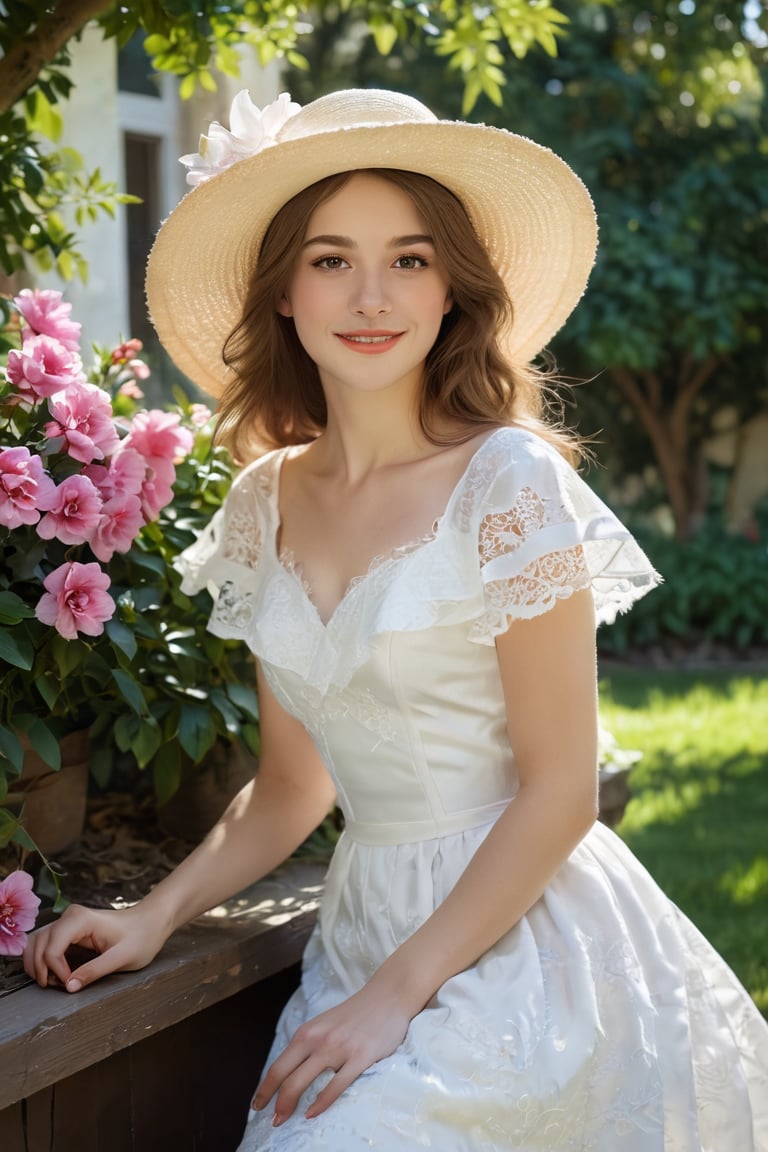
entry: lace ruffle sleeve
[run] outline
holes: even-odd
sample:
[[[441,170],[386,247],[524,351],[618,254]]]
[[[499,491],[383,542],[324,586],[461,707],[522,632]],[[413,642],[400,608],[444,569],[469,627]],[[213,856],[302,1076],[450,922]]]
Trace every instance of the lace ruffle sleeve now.
[[[556,450],[535,435],[510,428],[495,438],[490,482],[477,511],[477,542],[486,609],[483,619],[476,622],[472,639],[489,644],[507,628],[513,619],[536,617],[578,590],[592,587],[598,623],[609,623],[660,582],[660,577],[627,529]]]
[[[237,478],[224,503],[196,542],[184,551],[175,561],[175,566],[182,574],[182,591],[191,596],[207,586],[215,597],[228,584],[245,591],[253,587],[255,573],[261,557],[265,530],[265,513],[259,498],[260,472],[247,469]]]

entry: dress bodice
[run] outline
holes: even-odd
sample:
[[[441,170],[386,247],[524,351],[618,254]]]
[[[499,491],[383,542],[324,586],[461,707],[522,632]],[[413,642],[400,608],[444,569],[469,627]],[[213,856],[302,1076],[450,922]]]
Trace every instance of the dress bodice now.
[[[255,653],[279,702],[308,728],[334,780],[349,832],[363,843],[409,842],[455,832],[491,820],[515,792],[517,785],[493,640],[514,618],[535,616],[577,589],[592,587],[599,619],[610,620],[659,579],[630,534],[555,450],[531,433],[506,427],[489,435],[475,452],[431,534],[375,561],[365,575],[354,581],[328,622],[323,623],[297,570],[277,556],[279,477],[285,450],[269,454],[240,474],[225,504],[199,542],[184,554],[185,591],[212,584],[218,592],[210,626],[217,635],[243,638]]]

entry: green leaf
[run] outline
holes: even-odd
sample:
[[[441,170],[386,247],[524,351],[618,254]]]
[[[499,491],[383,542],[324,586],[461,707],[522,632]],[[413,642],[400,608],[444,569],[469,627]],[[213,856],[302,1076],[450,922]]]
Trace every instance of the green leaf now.
[[[0,807],[0,848],[4,847],[15,839],[17,833],[21,826],[16,818],[6,809]]]
[[[100,789],[106,789],[110,783],[114,766],[114,752],[112,747],[107,743],[92,749],[89,761],[90,772]]]
[[[255,691],[241,684],[231,683],[226,686],[227,694],[229,698],[241,712],[251,717],[254,721],[258,721],[258,700]]]
[[[165,37],[159,34],[154,34],[147,37],[144,41],[143,48],[147,55],[151,57],[168,51],[171,46],[170,41]]]
[[[256,757],[260,754],[260,730],[258,725],[252,724],[245,724],[241,727],[240,734],[242,739],[249,751]]]
[[[61,770],[61,753],[59,739],[43,720],[30,714],[24,714],[14,717],[14,724],[17,729],[24,733],[32,747],[45,764],[56,771]]]
[[[0,591],[0,624],[13,625],[27,618],[34,618],[35,614],[34,610],[28,606],[24,600],[15,593],[9,590]]]
[[[135,635],[128,627],[115,617],[105,623],[105,630],[109,638],[129,659],[133,659],[136,654],[138,647]]]
[[[31,642],[23,637],[18,637],[6,629],[0,629],[0,658],[9,664],[27,671],[31,670],[34,660],[35,651]]]
[[[398,39],[398,32],[394,25],[388,22],[375,23],[371,19],[370,26],[370,30],[374,40],[377,49],[381,56],[388,56]]]
[[[132,676],[120,669],[114,668],[111,673],[120,693],[138,716],[147,715],[147,706],[142,691]]]
[[[185,700],[181,705],[178,734],[178,739],[181,746],[194,763],[198,763],[211,748],[216,740],[217,732],[208,708]]]
[[[0,753],[8,759],[19,774],[21,773],[23,765],[23,747],[18,737],[9,728],[0,725]]]
[[[130,751],[131,746],[137,732],[140,721],[139,717],[134,713],[127,713],[119,717],[115,722],[113,730],[114,739],[118,749],[122,752],[126,752]]]
[[[88,647],[79,639],[68,640],[61,636],[56,636],[51,643],[51,654],[61,679],[64,680],[79,668],[88,654]]]
[[[61,135],[63,124],[62,116],[50,102],[41,89],[38,87],[27,93],[25,100],[25,108],[27,124],[32,132],[42,135],[54,142],[58,141]]]
[[[174,742],[170,742],[163,745],[159,750],[153,761],[153,781],[157,803],[161,806],[167,802],[173,794],[177,791],[181,781],[181,758],[179,746]]]
[[[131,743],[131,749],[140,768],[145,768],[157,753],[162,743],[162,736],[159,726],[153,721],[141,721],[138,732]]]

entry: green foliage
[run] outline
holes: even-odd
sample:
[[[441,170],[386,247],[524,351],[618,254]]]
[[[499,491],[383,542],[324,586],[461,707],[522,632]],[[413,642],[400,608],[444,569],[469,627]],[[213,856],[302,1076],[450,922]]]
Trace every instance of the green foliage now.
[[[114,556],[110,569],[120,620],[108,627],[113,643],[123,646],[126,658],[125,676],[135,691],[128,690],[128,683],[119,685],[130,709],[115,721],[109,716],[97,718],[92,733],[97,743],[114,741],[110,755],[103,755],[98,769],[103,781],[108,780],[115,752],[131,752],[140,768],[151,770],[159,803],[168,799],[178,787],[185,758],[195,764],[202,762],[218,740],[229,744],[240,739],[251,752],[258,753],[258,706],[255,690],[255,669],[249,652],[243,644],[218,638],[206,630],[213,602],[207,589],[191,596],[181,591],[181,577],[173,563],[182,551],[197,540],[223,502],[235,469],[224,449],[214,446],[211,421],[197,429],[193,451],[177,466],[173,501],[142,531],[128,554]],[[189,420],[196,412],[181,392],[176,393],[177,405]]]
[[[41,133],[58,133],[60,116],[39,88],[29,100],[26,114],[11,110],[0,114],[0,187],[4,191],[0,200],[0,269],[7,275],[24,268],[29,258],[40,271],[54,268],[66,281],[77,275],[85,281],[88,267],[80,254],[76,235],[66,224],[64,212],[71,207],[78,227],[104,213],[113,216],[115,203],[136,203],[136,197],[117,193],[115,185],[103,179],[98,169],[91,173],[84,172],[82,157],[71,148],[48,150],[37,137]]]
[[[653,647],[723,644],[736,651],[768,646],[768,550],[766,544],[727,534],[710,526],[691,541],[679,542],[669,538],[648,536],[641,531],[636,535],[665,582],[638,602],[632,610],[598,633],[600,650],[607,653],[626,653]]]
[[[412,3],[407,0],[329,3],[325,0],[299,7],[290,0],[249,0],[229,7],[216,2],[161,4],[145,3],[114,7],[101,21],[107,36],[114,36],[122,44],[142,29],[148,34],[144,45],[154,69],[183,77],[181,95],[187,97],[198,87],[215,90],[215,71],[237,76],[237,48],[246,43],[254,49],[262,66],[277,58],[301,69],[309,66],[299,46],[317,23],[341,14],[349,26],[362,26],[382,56],[388,55],[399,41],[415,43],[447,59],[449,69],[460,74],[466,112],[471,111],[482,93],[500,106],[505,76],[499,44],[503,42],[518,59],[537,46],[552,56],[568,19],[548,0],[503,0],[497,5],[481,7],[464,0]]]

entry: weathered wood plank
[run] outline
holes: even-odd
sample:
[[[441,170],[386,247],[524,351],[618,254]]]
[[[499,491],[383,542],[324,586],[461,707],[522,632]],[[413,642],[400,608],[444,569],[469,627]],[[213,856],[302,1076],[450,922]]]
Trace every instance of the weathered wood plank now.
[[[0,1148],[5,1152],[29,1152],[29,1148],[25,1142],[24,1133],[23,1106],[20,1102],[14,1106],[0,1112]]]
[[[142,1041],[49,1086],[22,1102],[0,1112],[0,1150],[7,1152],[235,1152],[241,1139],[252,1094],[261,1073],[278,1015],[300,978],[299,964],[272,976]]]
[[[27,987],[4,998],[0,1022],[0,1110],[48,1086],[190,1016],[271,975],[297,963],[314,924],[325,865],[298,860],[289,862],[274,874],[175,935],[152,965],[140,972],[109,977],[73,996],[61,991]]]

